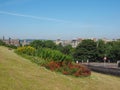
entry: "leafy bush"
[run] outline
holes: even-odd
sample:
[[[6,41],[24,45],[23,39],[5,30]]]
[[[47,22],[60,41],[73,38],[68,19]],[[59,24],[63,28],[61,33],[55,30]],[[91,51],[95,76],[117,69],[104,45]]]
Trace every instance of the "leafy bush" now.
[[[17,54],[18,53],[24,56],[25,55],[27,55],[28,60],[30,56],[30,60],[35,63],[39,65],[41,65],[53,71],[61,72],[62,73],[66,75],[82,76],[89,76],[91,74],[90,70],[83,66],[84,65],[73,64],[72,62],[72,58],[70,56],[66,55],[65,55],[59,51],[50,49],[48,48],[40,48],[36,50],[36,49],[30,46],[24,46],[26,47],[21,47],[17,48],[16,52],[17,50]]]
[[[21,54],[34,55],[35,55],[35,48],[34,48],[30,46],[26,46],[24,47],[18,47],[16,51]]]
[[[36,58],[31,60],[34,61],[32,62],[38,63],[42,65],[44,65],[41,63],[45,63],[43,64],[50,62],[50,61],[63,62],[63,61],[67,63],[72,61],[72,58],[70,56],[62,54],[60,51],[54,50],[47,48],[40,48],[36,50],[36,49],[30,46],[26,46],[24,47],[18,47],[16,51],[17,53],[22,54],[31,55],[37,57],[38,57],[36,60]],[[44,59],[42,61],[40,60],[39,61],[39,57],[41,59]]]
[[[36,53],[37,56],[46,60],[52,61],[56,61],[61,62],[66,61],[70,62],[68,61],[72,61],[72,57],[71,57],[67,55],[62,54],[60,51],[54,50],[47,48],[41,48],[37,50]]]

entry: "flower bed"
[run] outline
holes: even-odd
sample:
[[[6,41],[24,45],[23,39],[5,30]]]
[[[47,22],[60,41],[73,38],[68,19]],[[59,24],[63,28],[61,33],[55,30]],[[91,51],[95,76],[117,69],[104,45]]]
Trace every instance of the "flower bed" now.
[[[70,63],[66,64],[61,62],[56,62],[52,61],[45,66],[45,67],[51,70],[51,71],[55,71],[63,73],[65,75],[72,75],[77,77],[82,76],[87,76],[91,75],[91,71],[86,67],[80,64],[76,64]]]

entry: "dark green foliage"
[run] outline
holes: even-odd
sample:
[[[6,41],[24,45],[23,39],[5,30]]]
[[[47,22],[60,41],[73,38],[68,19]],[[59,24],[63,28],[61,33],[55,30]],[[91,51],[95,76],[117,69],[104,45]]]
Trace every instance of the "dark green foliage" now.
[[[102,40],[98,40],[97,43],[97,60],[102,61],[103,61],[103,59],[106,54],[106,47],[107,49],[105,42]]]
[[[108,54],[108,58],[113,62],[117,62],[115,61],[120,60],[120,41],[114,41],[116,42],[112,42],[108,44],[109,48],[108,50],[109,50],[107,54]]]
[[[57,46],[56,45],[53,41],[49,40],[45,40],[44,42],[45,44],[45,48],[56,49]]]
[[[38,57],[45,58],[43,59],[50,60],[57,61],[61,62],[65,60],[71,61],[73,59],[71,57],[63,54],[59,51],[50,49],[48,48],[41,48],[36,51],[38,53],[36,53]]]
[[[102,40],[97,40],[99,41],[95,42],[92,40],[83,40],[76,48],[73,54],[74,59],[79,61],[83,60],[84,61],[89,60],[91,62],[95,61],[99,62],[103,62],[105,60],[103,60],[106,55],[107,59],[106,61],[110,60],[112,62],[117,62],[117,60],[120,60],[120,42],[119,40],[117,41],[106,42]]]
[[[35,48],[38,49],[42,47],[45,47],[45,43],[41,40],[34,40],[34,41],[30,43],[30,47],[31,46]]]
[[[61,43],[57,45],[56,49],[62,52],[63,47]]]
[[[82,61],[92,60],[90,61],[95,61],[97,52],[96,46],[96,42],[95,42],[92,40],[91,40],[87,39],[89,40],[84,40],[77,46],[73,55],[74,59],[80,61],[84,60]]]
[[[71,45],[68,45],[63,47],[61,44],[57,45],[52,41],[50,40],[36,40],[32,42],[31,41],[30,46],[31,46],[37,49],[42,48],[49,48],[55,50],[57,50],[63,53],[63,54],[70,55],[71,55],[72,51],[72,49],[73,49]]]
[[[117,62],[115,61],[120,60],[120,41],[113,41],[105,43],[104,41],[100,41],[97,43],[99,43],[97,48],[98,56],[97,58],[99,61],[103,61],[104,56],[108,57],[107,58],[107,60],[110,60],[112,62]]]
[[[56,49],[56,46],[54,42],[50,40],[34,40],[34,41],[30,43],[30,47],[31,46],[37,49],[42,48],[47,48]]]
[[[62,47],[61,52],[67,55],[70,55],[72,53],[72,49],[73,49],[71,45],[67,45],[67,46]]]

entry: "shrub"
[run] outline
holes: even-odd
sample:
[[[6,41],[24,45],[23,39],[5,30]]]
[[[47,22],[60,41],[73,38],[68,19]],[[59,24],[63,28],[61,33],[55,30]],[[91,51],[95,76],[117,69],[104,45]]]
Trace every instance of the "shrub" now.
[[[47,65],[45,67],[53,71],[61,72],[62,73],[66,75],[73,75],[77,77],[82,76],[87,76],[91,75],[91,71],[86,67],[82,65],[69,63],[70,64],[64,65],[63,65],[59,62],[55,62],[53,61],[51,62]]]
[[[73,75],[78,77],[79,76],[89,76],[91,74],[90,70],[85,67],[85,66],[78,64],[73,64],[72,62],[72,58],[70,56],[62,54],[60,51],[48,49],[49,48],[40,48],[36,50],[36,49],[30,46],[26,46],[24,47],[18,47],[16,51],[18,53],[22,55],[27,55],[27,58],[30,57],[30,60],[35,63],[39,65],[41,65],[53,71],[61,72],[62,73],[66,75]]]
[[[70,56],[62,54],[60,51],[54,50],[47,48],[41,48],[36,51],[37,53],[36,54],[37,56],[46,60],[54,61],[57,62],[61,62],[65,61],[68,62],[72,61],[72,58]]]
[[[60,68],[60,64],[56,62],[52,61],[50,63],[49,62],[47,66],[46,64],[46,68],[47,68],[53,71],[56,69]]]
[[[26,46],[24,47],[18,47],[16,51],[21,54],[34,55],[35,53],[35,48],[34,48],[30,46]]]

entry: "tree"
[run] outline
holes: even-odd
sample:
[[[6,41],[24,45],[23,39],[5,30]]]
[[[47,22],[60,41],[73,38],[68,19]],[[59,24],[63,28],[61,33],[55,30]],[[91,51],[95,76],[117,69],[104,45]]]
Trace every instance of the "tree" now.
[[[49,40],[47,40],[45,41],[44,42],[46,48],[56,49],[56,45],[53,41]]]
[[[62,51],[63,47],[61,43],[60,43],[56,46],[56,50],[63,52]]]
[[[30,43],[30,47],[31,46],[35,48],[38,49],[42,47],[45,47],[45,43],[41,40],[34,40],[34,41]]]
[[[67,45],[63,47],[61,51],[63,53],[67,55],[70,55],[72,53],[72,49],[73,49],[71,45]]]
[[[95,43],[97,43],[97,58],[96,56],[97,60],[102,61],[103,61],[104,56],[106,56],[107,55],[106,46],[105,42],[103,40],[99,40]]]
[[[115,41],[111,42],[111,48],[109,50],[109,54],[108,52],[109,59],[113,62],[117,62],[115,61],[120,60],[120,41]]]
[[[73,55],[74,59],[76,60],[83,61],[81,60],[87,61],[88,59],[92,61],[95,61],[96,59],[96,53],[97,55],[96,50],[96,46],[97,46],[96,42],[92,41],[94,40],[87,39],[85,40],[84,40],[77,46]]]
[[[45,48],[56,49],[56,45],[53,41],[49,40],[34,40],[34,41],[30,43],[30,47],[31,46],[37,49],[41,48]]]

